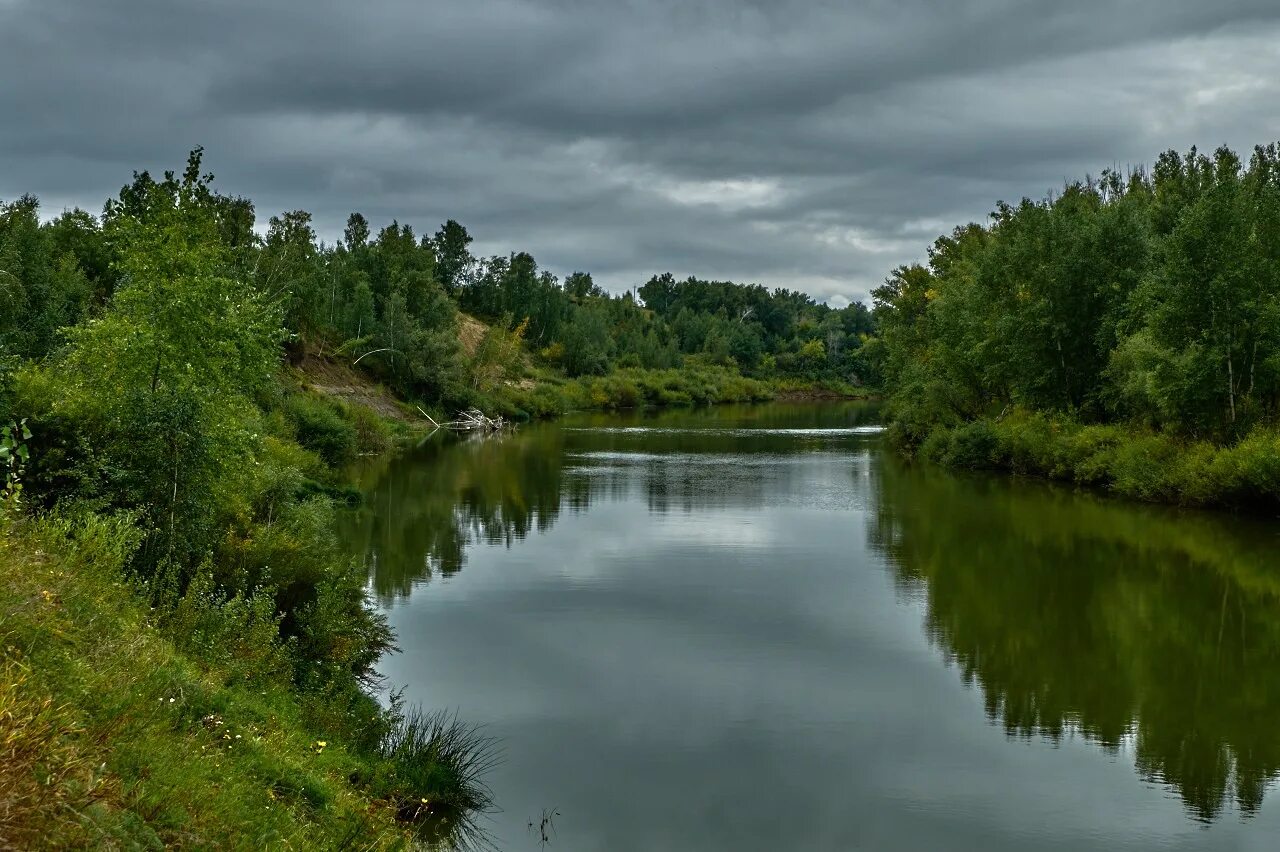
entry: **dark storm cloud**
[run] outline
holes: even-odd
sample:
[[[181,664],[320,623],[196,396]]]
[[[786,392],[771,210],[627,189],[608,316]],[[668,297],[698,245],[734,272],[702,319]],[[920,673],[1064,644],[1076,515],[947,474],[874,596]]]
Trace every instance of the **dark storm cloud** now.
[[[578,0],[279,2],[160,0],[0,0],[0,197],[36,191],[51,211],[74,203],[95,208],[137,168],[177,167],[188,148],[201,143],[225,190],[253,196],[263,216],[298,207],[312,210],[323,235],[333,238],[351,209],[429,229],[448,216],[468,224],[482,253],[527,248],[558,274],[581,268],[618,290],[661,270],[795,287],[834,300],[862,297],[893,265],[919,257],[936,234],[989,211],[997,199],[1039,195],[1085,173],[1146,162],[1166,147],[1248,146],[1280,137],[1280,5],[1271,0],[1211,3],[1174,1],[1039,3],[986,0],[963,2],[585,2]]]

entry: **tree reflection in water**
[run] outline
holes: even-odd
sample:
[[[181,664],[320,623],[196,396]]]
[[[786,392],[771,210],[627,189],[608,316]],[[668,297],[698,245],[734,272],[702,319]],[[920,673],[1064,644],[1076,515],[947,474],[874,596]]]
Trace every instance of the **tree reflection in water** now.
[[[926,628],[933,643],[983,695],[989,718],[1013,737],[1041,736],[1055,742],[1076,734],[1113,753],[1129,752],[1141,777],[1175,789],[1193,816],[1209,822],[1233,799],[1243,814],[1254,814],[1280,766],[1280,741],[1271,722],[1280,717],[1280,564],[1276,531],[1259,522],[1148,507],[993,477],[960,477],[885,460],[877,469],[878,510],[872,517],[870,539],[889,561],[901,587],[926,600]]]

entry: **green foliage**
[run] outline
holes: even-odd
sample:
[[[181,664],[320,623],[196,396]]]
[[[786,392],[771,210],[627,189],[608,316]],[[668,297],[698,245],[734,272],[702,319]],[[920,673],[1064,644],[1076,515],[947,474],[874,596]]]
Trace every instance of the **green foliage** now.
[[[934,242],[928,265],[899,268],[874,295],[881,336],[879,362],[888,379],[892,438],[903,446],[925,448],[938,459],[963,466],[1009,466],[1102,483],[1143,499],[1213,502],[1205,483],[1171,471],[1243,441],[1259,427],[1273,428],[1280,420],[1280,200],[1280,151],[1272,146],[1258,148],[1247,166],[1225,147],[1211,156],[1162,154],[1154,169],[1071,184],[1056,198],[997,207],[989,226],[968,225]],[[1117,425],[1124,437],[1103,456],[1086,445],[1101,433],[1023,435],[1010,457],[986,462],[983,435],[960,426],[1017,407],[1096,426]],[[1221,499],[1236,503],[1240,489],[1216,479]],[[1040,458],[1051,446],[1064,456],[1051,462]]]
[[[0,523],[4,523],[20,509],[22,504],[22,483],[26,465],[30,457],[27,442],[33,437],[25,418],[18,422],[0,426],[0,468],[3,472],[3,486],[0,490]]]
[[[315,452],[330,466],[339,466],[349,461],[355,454],[360,438],[355,424],[347,420],[336,406],[326,400],[306,394],[293,394],[287,398],[284,407],[286,415],[293,425],[298,442],[304,447]]]
[[[613,347],[606,318],[602,310],[594,306],[588,307],[574,306],[563,337],[560,342],[562,349],[561,362],[567,374],[572,377],[591,375],[602,375],[609,371],[611,352]]]
[[[92,295],[92,285],[72,248],[55,239],[52,228],[40,225],[38,201],[30,195],[11,203],[0,203],[0,349],[26,358],[43,357],[59,345],[61,329],[78,321],[87,314]]]
[[[1105,488],[1120,495],[1138,500],[1198,506],[1221,505],[1248,507],[1274,507],[1280,504],[1280,433],[1270,427],[1258,427],[1238,443],[1223,447],[1209,441],[1190,441],[1161,433],[1111,425],[1082,425],[1073,419],[1016,409],[999,420],[976,419],[954,427],[936,426],[919,445],[920,456],[947,465],[972,469],[1003,468],[1020,473]]]
[[[227,681],[255,685],[285,682],[292,673],[290,649],[281,638],[279,630],[280,619],[273,596],[261,588],[246,597],[241,592],[231,596],[219,589],[210,567],[206,566],[196,574],[173,606],[162,611],[163,625],[177,647],[196,659],[213,660],[221,658]]]
[[[7,759],[0,761],[0,835],[20,848],[345,848],[358,838],[362,848],[405,849],[412,845],[394,810],[349,779],[382,771],[383,758],[359,740],[367,730],[387,728],[371,701],[366,703],[359,721],[319,733],[308,725],[303,700],[272,674],[281,648],[270,642],[254,648],[255,639],[268,640],[269,607],[250,601],[227,600],[199,579],[177,609],[162,616],[139,600],[124,571],[142,537],[130,517],[81,514],[25,522],[0,541],[0,705],[0,735]]]

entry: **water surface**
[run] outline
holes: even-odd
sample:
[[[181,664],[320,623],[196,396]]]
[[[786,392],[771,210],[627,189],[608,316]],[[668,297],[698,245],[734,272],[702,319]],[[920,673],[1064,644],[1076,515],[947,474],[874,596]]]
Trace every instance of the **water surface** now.
[[[369,502],[344,535],[370,565],[371,583],[404,648],[381,668],[409,701],[454,708],[502,739],[505,762],[488,778],[502,811],[487,820],[496,846],[512,850],[540,848],[528,825],[548,809],[559,811],[551,850],[624,850],[1276,849],[1280,820],[1270,789],[1280,764],[1280,543],[1276,524],[1146,507],[1011,478],[964,476],[902,463],[884,448],[870,405],[775,405],[582,418],[527,427],[506,440],[432,442],[363,471]]]

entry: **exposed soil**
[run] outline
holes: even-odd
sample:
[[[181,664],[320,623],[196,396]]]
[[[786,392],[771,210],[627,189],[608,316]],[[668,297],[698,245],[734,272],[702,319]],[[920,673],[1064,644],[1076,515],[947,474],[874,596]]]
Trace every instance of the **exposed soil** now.
[[[335,361],[308,351],[296,367],[300,383],[307,388],[321,394],[334,397],[370,408],[381,416],[405,422],[420,422],[420,418],[411,415],[404,410],[389,391],[345,363]]]
[[[465,313],[460,312],[458,316],[459,330],[459,339],[464,350],[469,357],[474,355],[488,329],[487,325]]]

